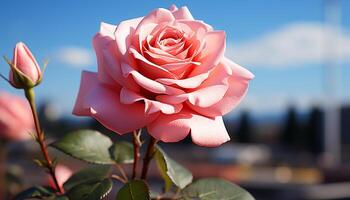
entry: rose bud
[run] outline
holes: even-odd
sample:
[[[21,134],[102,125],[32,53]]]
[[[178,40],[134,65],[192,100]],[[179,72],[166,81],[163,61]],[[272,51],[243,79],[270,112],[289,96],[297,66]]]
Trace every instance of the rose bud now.
[[[39,66],[35,58],[25,44],[21,42],[18,42],[15,47],[14,51],[12,63],[11,62],[7,60],[7,61],[11,68],[9,76],[9,81],[11,85],[17,88],[31,88],[37,85],[41,82],[42,78],[42,74]]]
[[[31,112],[29,104],[23,99],[14,95],[11,95],[7,93],[0,91],[0,138],[4,140],[13,141],[19,141],[23,140],[30,139],[30,134],[28,134],[34,130],[34,123]]]

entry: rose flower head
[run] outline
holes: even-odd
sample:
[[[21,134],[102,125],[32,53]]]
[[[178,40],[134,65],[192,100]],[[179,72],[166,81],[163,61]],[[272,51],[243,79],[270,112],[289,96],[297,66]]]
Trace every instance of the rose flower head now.
[[[194,19],[187,7],[181,8],[172,5],[170,9],[158,8],[144,17],[137,18],[124,21],[117,25],[102,23],[99,31],[93,39],[93,45],[96,53],[98,65],[98,73],[83,71],[79,92],[73,113],[80,116],[91,116],[113,131],[122,134],[145,127],[153,137],[164,142],[176,142],[183,139],[190,133],[194,143],[203,146],[218,146],[230,139],[223,122],[222,116],[229,112],[240,102],[247,91],[249,81],[255,76],[247,70],[224,56],[226,40],[224,31],[218,31],[202,21]]]
[[[19,141],[23,140],[30,139],[30,134],[34,129],[34,123],[30,107],[27,101],[17,96],[0,91],[0,138],[6,140],[15,141]]]

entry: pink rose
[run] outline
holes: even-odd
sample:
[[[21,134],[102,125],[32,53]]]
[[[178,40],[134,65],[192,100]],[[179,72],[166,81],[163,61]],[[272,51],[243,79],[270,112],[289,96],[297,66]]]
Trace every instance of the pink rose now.
[[[34,130],[34,123],[30,107],[26,100],[19,97],[4,92],[0,92],[0,137],[7,140],[24,140],[30,138],[30,134],[28,134]]]
[[[16,44],[14,51],[14,53],[12,63],[8,63],[12,66],[11,67],[9,78],[10,82],[14,87],[19,88],[32,87],[40,83],[42,76],[40,68],[35,58],[25,44],[21,42],[20,42]]]
[[[55,173],[57,178],[58,184],[61,188],[63,188],[63,184],[71,177],[73,173],[71,169],[63,165],[57,165],[55,169]],[[51,176],[48,173],[47,178],[48,183],[52,188],[56,188],[55,184]]]
[[[214,31],[212,27],[199,20],[193,18],[187,7],[177,8],[173,5],[170,10],[159,8],[144,17],[123,21],[118,26],[102,23],[99,33],[94,37],[93,42],[98,62],[98,73],[83,71],[80,89],[73,112],[74,114],[82,116],[92,116],[108,128],[120,134],[126,133],[146,126],[150,135],[165,142],[176,142],[182,140],[190,133],[194,143],[203,146],[218,146],[230,139],[223,122],[222,116],[232,110],[241,100],[247,90],[249,80],[253,79],[253,74],[224,56],[225,48],[225,31]]]

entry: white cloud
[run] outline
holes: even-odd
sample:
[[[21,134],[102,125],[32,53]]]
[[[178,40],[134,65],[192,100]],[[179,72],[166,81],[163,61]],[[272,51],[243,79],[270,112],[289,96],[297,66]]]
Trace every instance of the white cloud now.
[[[320,64],[326,59],[331,58],[336,56],[344,62],[350,62],[350,33],[343,30],[342,32],[332,27],[319,23],[313,23],[301,22],[297,23],[289,24],[252,40],[238,44],[233,43],[228,45],[227,56],[233,59],[237,62],[245,66],[254,67],[273,67],[277,68],[284,67],[290,67],[303,66],[309,64]],[[331,49],[336,49],[336,53],[332,53]],[[337,40],[334,37],[338,35]]]
[[[54,59],[59,62],[73,67],[88,67],[94,64],[94,56],[93,52],[89,49],[84,48],[80,47],[71,46],[67,47],[63,47],[58,50],[55,54]]]

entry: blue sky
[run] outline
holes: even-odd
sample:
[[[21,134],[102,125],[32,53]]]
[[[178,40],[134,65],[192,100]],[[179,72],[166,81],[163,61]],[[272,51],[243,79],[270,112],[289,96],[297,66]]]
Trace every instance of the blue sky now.
[[[313,55],[314,49],[307,45],[305,54],[310,53],[310,60],[297,53],[299,46],[294,46],[301,40],[289,40],[289,33],[296,33],[298,39],[308,39],[316,44],[319,40],[313,41],[314,37],[306,37],[310,33],[320,34],[319,28],[324,21],[324,0],[292,1],[266,0],[218,1],[135,1],[131,0],[125,1],[70,1],[66,0],[56,1],[36,0],[38,1],[3,1],[0,10],[0,54],[11,57],[13,48],[16,42],[23,41],[29,46],[39,62],[45,58],[51,58],[42,84],[37,90],[38,98],[52,100],[66,113],[69,113],[74,103],[75,97],[78,90],[81,70],[86,69],[96,71],[96,66],[92,50],[91,39],[98,30],[100,21],[117,24],[123,20],[143,16],[155,8],[162,7],[168,8],[172,3],[181,6],[188,6],[194,17],[203,20],[217,29],[225,30],[227,34],[228,52],[228,57],[232,58],[252,71],[257,76],[252,83],[246,100],[240,108],[248,108],[257,112],[266,112],[284,109],[287,104],[294,103],[301,107],[306,107],[313,103],[320,103],[324,95],[322,82],[324,74],[321,59],[317,55]],[[350,83],[348,76],[350,74],[349,59],[345,60],[340,66],[339,85],[339,97],[341,101],[349,102],[350,94],[348,90]],[[342,14],[342,39],[340,43],[350,44],[350,1],[340,1]],[[81,62],[78,66],[70,63],[64,55],[68,50],[76,51]],[[6,81],[0,81],[0,89],[12,92],[19,92],[7,86]],[[8,68],[5,63],[0,61],[0,70],[1,74],[7,74]],[[286,52],[290,57],[281,56],[281,49],[293,48]],[[271,41],[267,38],[274,38],[282,40],[271,46]],[[350,49],[344,49],[344,56],[350,55]]]

